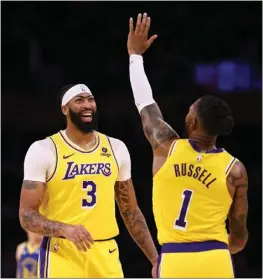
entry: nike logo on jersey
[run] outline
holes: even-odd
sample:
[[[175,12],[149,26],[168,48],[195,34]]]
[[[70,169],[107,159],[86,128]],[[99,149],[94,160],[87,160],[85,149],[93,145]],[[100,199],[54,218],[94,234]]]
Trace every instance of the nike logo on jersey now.
[[[112,250],[109,249],[109,253],[113,253],[116,249],[116,248]]]
[[[67,156],[66,157],[64,154],[63,159],[66,159],[74,155],[76,153],[72,153],[74,154],[71,154]]]

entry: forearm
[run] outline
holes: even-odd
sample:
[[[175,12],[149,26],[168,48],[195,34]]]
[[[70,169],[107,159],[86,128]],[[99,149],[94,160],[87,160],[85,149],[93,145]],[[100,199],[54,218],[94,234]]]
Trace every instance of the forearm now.
[[[230,249],[231,254],[235,254],[243,250],[248,240],[248,230],[245,228],[237,232],[236,232],[230,229],[229,240],[229,251]]]
[[[136,105],[139,112],[140,113],[143,108],[151,104],[155,103],[154,98],[153,100],[152,90],[147,77],[145,73],[142,56],[133,54],[131,55],[130,56],[130,67],[129,65],[130,80],[134,98],[135,102]]]
[[[47,236],[51,236],[56,237],[64,236],[64,231],[66,224],[61,222],[52,221],[48,219],[47,218],[36,211],[31,209],[27,210],[26,210],[21,209],[19,214],[20,218],[20,222],[23,229],[39,234]]]
[[[134,240],[152,264],[156,262],[158,257],[158,254],[150,233],[145,219],[142,213],[138,207],[135,211],[127,213],[123,213],[121,214],[122,216],[127,229]]]

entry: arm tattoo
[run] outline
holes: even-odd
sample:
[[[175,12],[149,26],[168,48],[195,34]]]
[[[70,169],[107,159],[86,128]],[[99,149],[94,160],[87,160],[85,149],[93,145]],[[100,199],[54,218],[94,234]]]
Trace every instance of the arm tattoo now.
[[[236,168],[234,172],[230,172],[228,176],[227,181],[236,188],[243,188],[241,187],[247,188],[248,186],[248,181],[246,172],[244,169],[244,167],[241,162],[237,161],[236,164]]]
[[[40,182],[28,181],[23,181],[20,205],[19,213],[21,225],[24,229],[43,235],[50,236],[62,236],[62,231],[65,224],[60,222],[52,221],[48,219],[44,216],[39,213],[39,208],[42,202],[43,196],[43,192],[39,190],[39,189]],[[40,187],[44,187],[42,184]]]
[[[132,237],[137,244],[151,262],[154,263],[157,259],[158,255],[150,233],[145,219],[141,211],[138,207],[131,180],[121,181],[116,182],[115,187],[115,195],[118,206],[126,227]]]
[[[231,246],[239,246],[242,244],[246,244],[248,237],[248,233],[246,225],[248,208],[247,192],[248,184],[247,174],[245,168],[241,162],[237,162],[228,176],[227,181],[228,185],[235,188],[235,192],[233,200],[229,214],[229,222],[231,241]]]
[[[143,108],[141,112],[141,116],[144,133],[151,145],[154,150],[160,146],[162,144],[167,141],[172,140],[179,138],[178,134],[173,130],[171,126],[164,121],[162,114],[157,104],[155,103],[150,105]]]
[[[23,228],[42,235],[51,236],[62,236],[62,231],[64,224],[59,222],[52,221],[48,219],[36,211],[26,211],[22,213],[22,226]]]
[[[39,183],[38,182],[25,180],[22,185],[23,188],[26,189],[30,190],[32,189],[36,189]]]

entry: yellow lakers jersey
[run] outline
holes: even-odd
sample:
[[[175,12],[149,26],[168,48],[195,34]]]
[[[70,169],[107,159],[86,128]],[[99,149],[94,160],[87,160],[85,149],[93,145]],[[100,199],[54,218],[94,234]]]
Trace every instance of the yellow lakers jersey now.
[[[226,179],[236,160],[227,152],[223,149],[215,149],[206,153],[199,151],[192,140],[178,139],[172,145],[167,160],[153,178],[153,207],[154,215],[158,232],[158,239],[160,244],[174,242],[195,242],[212,240],[216,240],[228,243],[228,238],[225,224],[232,201],[232,199],[227,188]]]
[[[38,264],[39,250],[40,246],[33,246],[29,244],[31,243],[25,242],[21,244],[23,247],[21,255],[17,262],[17,276],[20,278],[36,278],[37,276],[37,268]]]
[[[93,149],[85,152],[77,149],[70,144],[61,132],[50,137],[54,145],[56,153],[56,165],[53,175],[47,179],[47,186],[42,204],[40,210],[41,214],[52,220],[78,225],[84,225],[91,234],[94,240],[101,240],[111,238],[117,235],[119,231],[115,216],[115,201],[114,186],[118,176],[118,165],[109,140],[107,136],[96,132],[96,143]]]

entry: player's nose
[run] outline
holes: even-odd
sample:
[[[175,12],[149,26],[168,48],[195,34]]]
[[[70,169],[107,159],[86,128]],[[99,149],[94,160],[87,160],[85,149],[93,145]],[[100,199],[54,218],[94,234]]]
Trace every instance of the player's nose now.
[[[92,103],[90,102],[88,101],[90,100],[85,100],[82,104],[82,109],[85,110],[94,110],[94,107]]]

